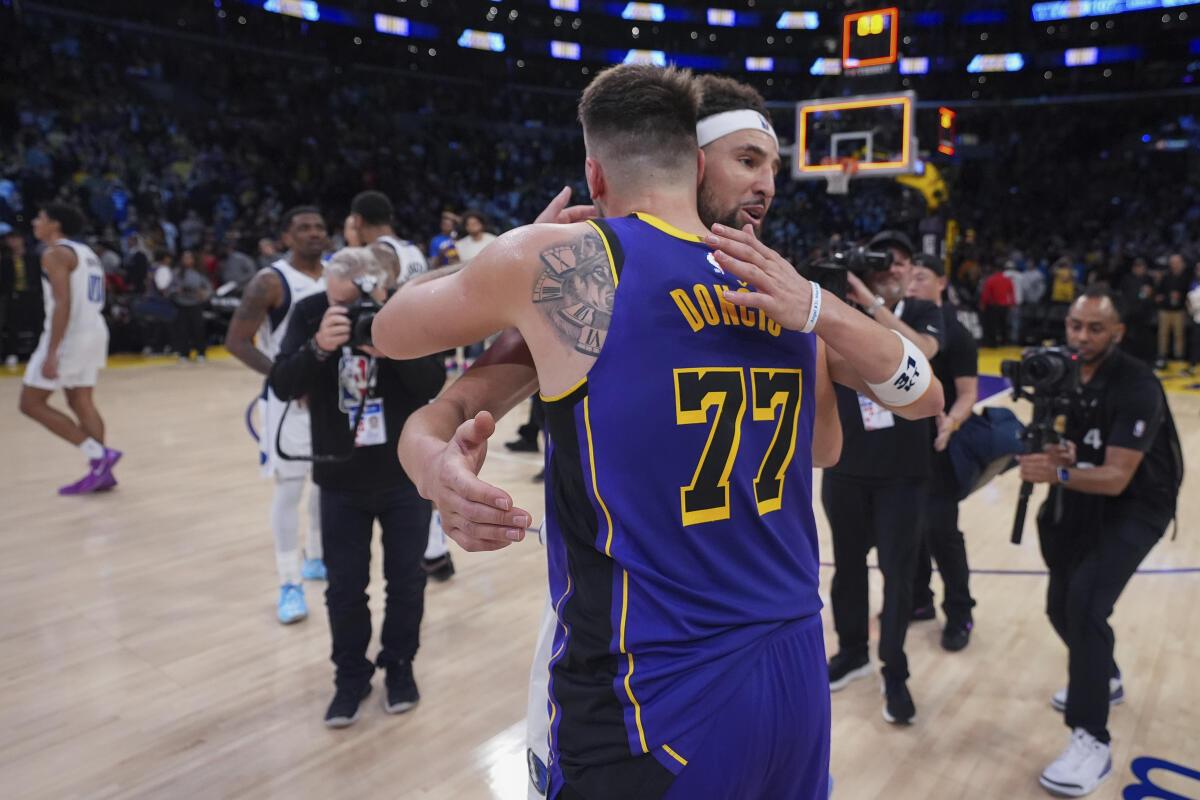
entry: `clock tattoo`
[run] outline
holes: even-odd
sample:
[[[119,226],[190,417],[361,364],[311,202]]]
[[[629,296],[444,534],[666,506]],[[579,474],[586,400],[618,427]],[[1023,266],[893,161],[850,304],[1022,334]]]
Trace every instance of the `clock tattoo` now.
[[[603,239],[595,230],[589,230],[578,238],[543,250],[540,255],[543,268],[536,280],[533,290],[533,301],[547,317],[563,342],[582,354],[597,358],[602,348],[611,323],[615,291],[614,281]]]

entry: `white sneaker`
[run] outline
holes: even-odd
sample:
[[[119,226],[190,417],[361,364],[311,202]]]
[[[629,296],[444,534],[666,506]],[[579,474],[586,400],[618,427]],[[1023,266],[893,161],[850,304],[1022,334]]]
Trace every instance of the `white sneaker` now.
[[[1112,766],[1110,745],[1101,743],[1084,729],[1078,727],[1072,734],[1070,743],[1066,749],[1042,774],[1039,779],[1040,784],[1053,795],[1070,797],[1080,797],[1090,794],[1110,775]]]
[[[1109,684],[1110,694],[1109,700],[1111,706],[1121,705],[1124,701],[1125,695],[1122,681],[1120,677],[1110,678]],[[1064,687],[1053,695],[1051,699],[1051,704],[1054,709],[1060,712],[1065,712],[1067,701],[1067,694],[1068,690]]]

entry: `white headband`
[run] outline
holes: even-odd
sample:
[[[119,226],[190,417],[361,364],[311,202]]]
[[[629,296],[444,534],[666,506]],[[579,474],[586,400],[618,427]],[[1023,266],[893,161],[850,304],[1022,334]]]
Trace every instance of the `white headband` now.
[[[743,109],[714,114],[699,121],[696,129],[699,147],[704,147],[720,138],[742,130],[760,130],[770,135],[778,147],[778,139],[769,121],[755,110]]]

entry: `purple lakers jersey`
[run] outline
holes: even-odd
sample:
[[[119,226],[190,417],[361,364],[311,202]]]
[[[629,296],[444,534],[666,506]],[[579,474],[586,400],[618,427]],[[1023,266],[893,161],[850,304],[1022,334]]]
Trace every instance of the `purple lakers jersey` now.
[[[547,399],[546,523],[551,595],[558,619],[550,667],[551,774],[571,780],[588,767],[647,755],[675,774],[687,763],[690,744],[716,708],[738,685],[739,669],[752,662],[769,636],[789,623],[818,614],[818,547],[812,507],[812,441],[816,337],[789,331],[757,311],[728,304],[722,291],[751,291],[722,270],[703,242],[649,215],[590,222],[604,240],[616,289],[611,321],[599,355],[585,381],[563,395]]]

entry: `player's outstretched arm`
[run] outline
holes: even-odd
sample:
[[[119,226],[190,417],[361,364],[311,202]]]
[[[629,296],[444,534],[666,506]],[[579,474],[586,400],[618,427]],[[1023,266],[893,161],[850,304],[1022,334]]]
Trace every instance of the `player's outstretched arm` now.
[[[270,310],[280,304],[283,298],[282,284],[276,271],[270,268],[259,271],[247,285],[227,331],[225,345],[229,352],[247,366],[263,375],[270,374],[272,362],[255,344],[254,338]]]
[[[830,365],[834,381],[854,388],[865,387],[885,405],[903,417],[913,419],[933,416],[941,411],[943,404],[942,388],[923,353],[913,344],[894,332],[884,328],[829,293],[821,293],[814,320],[815,285],[800,275],[788,261],[755,238],[748,224],[742,231],[715,224],[706,241],[715,249],[718,262],[725,270],[754,287],[755,292],[726,292],[725,299],[732,303],[760,310],[789,330],[802,330],[812,322],[811,330],[823,339],[850,369],[839,372],[831,352]]]
[[[401,463],[422,495],[438,504],[445,532],[466,550],[495,550],[522,539],[532,515],[514,506],[510,494],[477,478],[486,455],[487,441],[495,429],[494,421],[512,409],[537,388],[537,377],[529,351],[518,331],[506,330],[470,370],[445,390],[442,395],[410,417],[397,445]]]

